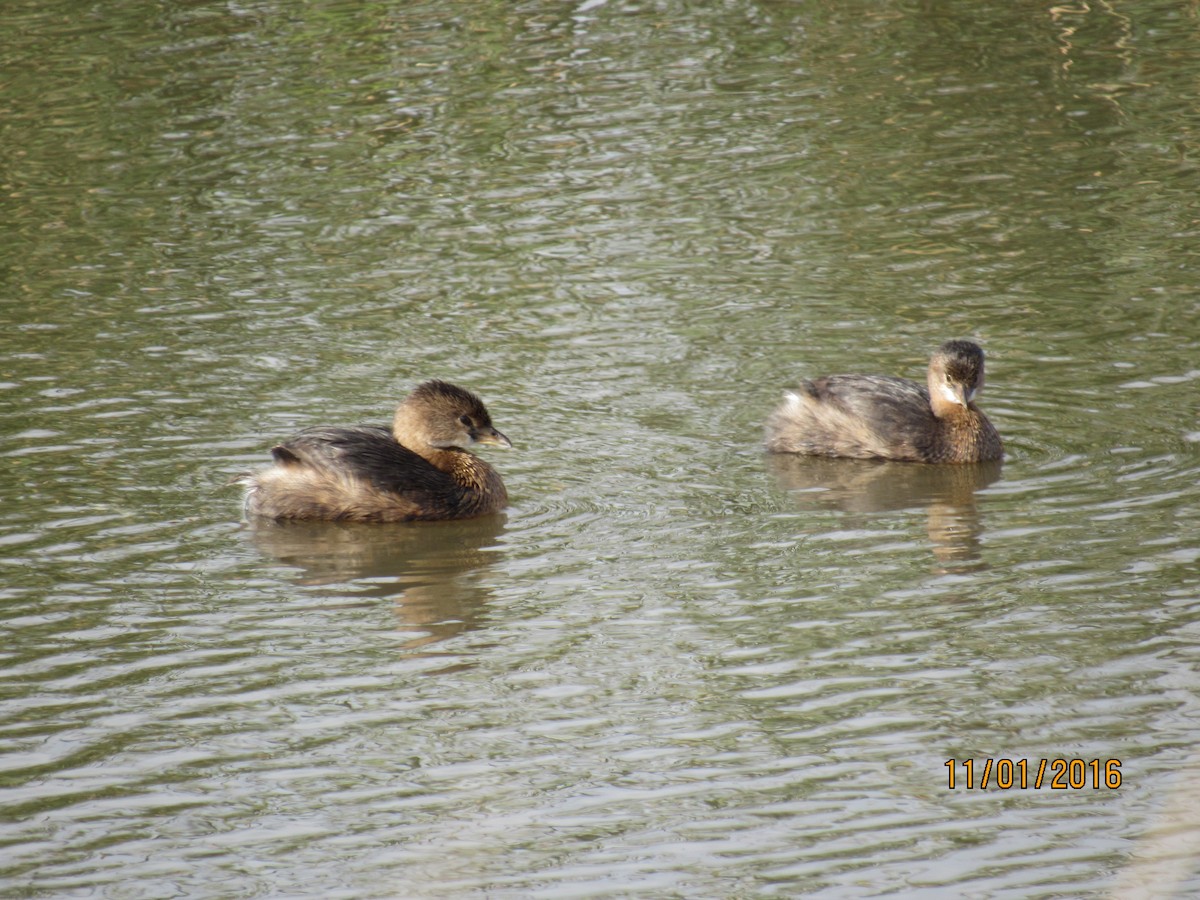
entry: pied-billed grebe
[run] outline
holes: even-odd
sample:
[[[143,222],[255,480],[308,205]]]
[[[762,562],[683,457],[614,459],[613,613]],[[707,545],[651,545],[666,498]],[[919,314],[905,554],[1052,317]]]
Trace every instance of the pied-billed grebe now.
[[[970,463],[999,460],[1004,456],[1000,435],[972,401],[984,383],[984,354],[979,346],[966,340],[952,340],[941,345],[931,358],[926,387],[904,378],[863,375],[834,375],[803,382],[799,389],[787,392],[784,402],[771,414],[766,426],[766,446],[771,452],[858,458],[877,458],[935,463]]]
[[[245,504],[247,515],[281,520],[290,519],[383,522],[469,518],[495,512],[507,505],[507,492],[497,470],[464,448],[477,443],[511,448],[510,440],[493,427],[487,409],[475,394],[444,381],[432,380],[420,384],[397,408],[391,430],[383,426],[312,427],[273,448],[274,465],[249,478]]]

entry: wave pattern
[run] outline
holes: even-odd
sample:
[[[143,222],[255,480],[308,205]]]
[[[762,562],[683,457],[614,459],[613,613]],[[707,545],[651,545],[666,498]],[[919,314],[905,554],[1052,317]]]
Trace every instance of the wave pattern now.
[[[0,894],[19,896],[599,897],[1127,894],[1142,883],[1186,897],[1200,886],[1165,836],[1193,833],[1200,495],[1195,411],[1195,200],[1179,103],[1198,77],[1188,24],[1146,2],[1089,10],[861,8],[834,4],[325,3],[279,14],[268,4],[82,16],[64,3],[18,4],[6,14],[3,146],[19,148],[5,167],[0,315]],[[264,463],[273,441],[309,424],[387,420],[398,397],[425,377],[446,377],[478,389],[517,450],[489,456],[505,476],[514,505],[495,519],[399,528],[243,524],[234,477]],[[929,348],[948,336],[978,337],[990,355],[985,407],[1006,438],[1009,459],[996,471],[763,458],[760,423],[786,386],[832,370],[921,375]],[[948,788],[946,760],[1121,759],[1123,788],[1069,791]]]

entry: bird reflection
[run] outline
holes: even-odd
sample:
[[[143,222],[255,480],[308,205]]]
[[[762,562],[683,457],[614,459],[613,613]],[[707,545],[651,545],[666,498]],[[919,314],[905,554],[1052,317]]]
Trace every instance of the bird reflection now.
[[[479,627],[490,590],[475,576],[498,559],[496,540],[504,530],[505,516],[495,515],[469,520],[425,523],[418,526],[314,522],[251,522],[247,529],[251,542],[265,555],[301,570],[297,583],[310,586],[341,585],[346,597],[392,599],[403,629],[424,632],[403,645],[406,649],[420,649]]]
[[[767,457],[767,463],[781,486],[790,492],[799,505],[840,510],[851,513],[868,513],[924,507],[927,511],[927,529],[933,553],[944,571],[980,568],[980,537],[983,531],[976,504],[976,493],[1000,478],[1001,462],[937,466],[910,463],[773,454]]]

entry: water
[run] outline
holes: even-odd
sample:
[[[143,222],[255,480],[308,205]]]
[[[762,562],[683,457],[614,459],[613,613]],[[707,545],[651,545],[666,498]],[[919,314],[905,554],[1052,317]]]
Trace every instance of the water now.
[[[4,664],[0,714],[0,884],[10,897],[319,896],[323,897],[1192,896],[1200,887],[1194,795],[1200,660],[1197,233],[1194,18],[1175,4],[1072,7],[1026,4],[749,2],[160,4],[147,12],[59,1],[8,6],[3,30],[0,399]],[[262,463],[272,442],[307,424],[382,421],[411,384],[443,376],[479,391],[516,450],[487,456],[504,474],[514,505],[503,518],[416,528],[246,527],[231,478]],[[984,407],[1007,440],[1002,470],[763,458],[760,425],[785,386],[833,370],[920,376],[930,349],[948,336],[980,339],[990,355]],[[966,789],[963,761],[1120,760],[1121,787]]]

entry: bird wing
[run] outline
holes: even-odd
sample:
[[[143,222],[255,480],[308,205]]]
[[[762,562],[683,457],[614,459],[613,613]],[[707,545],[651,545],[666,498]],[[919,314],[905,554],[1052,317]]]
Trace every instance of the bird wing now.
[[[927,389],[916,382],[896,377],[867,375],[836,375],[815,379],[805,383],[805,392],[815,401],[835,408],[844,414],[847,429],[863,446],[882,456],[896,456],[898,451],[917,452],[926,442],[937,421],[932,412]]]
[[[398,443],[388,428],[383,426],[362,425],[350,427],[316,427],[305,430],[271,449],[276,462],[286,466],[304,466],[319,470],[347,473],[367,481],[382,490],[410,496],[428,493],[445,496],[458,492],[459,487],[452,477],[434,466],[420,455]]]

